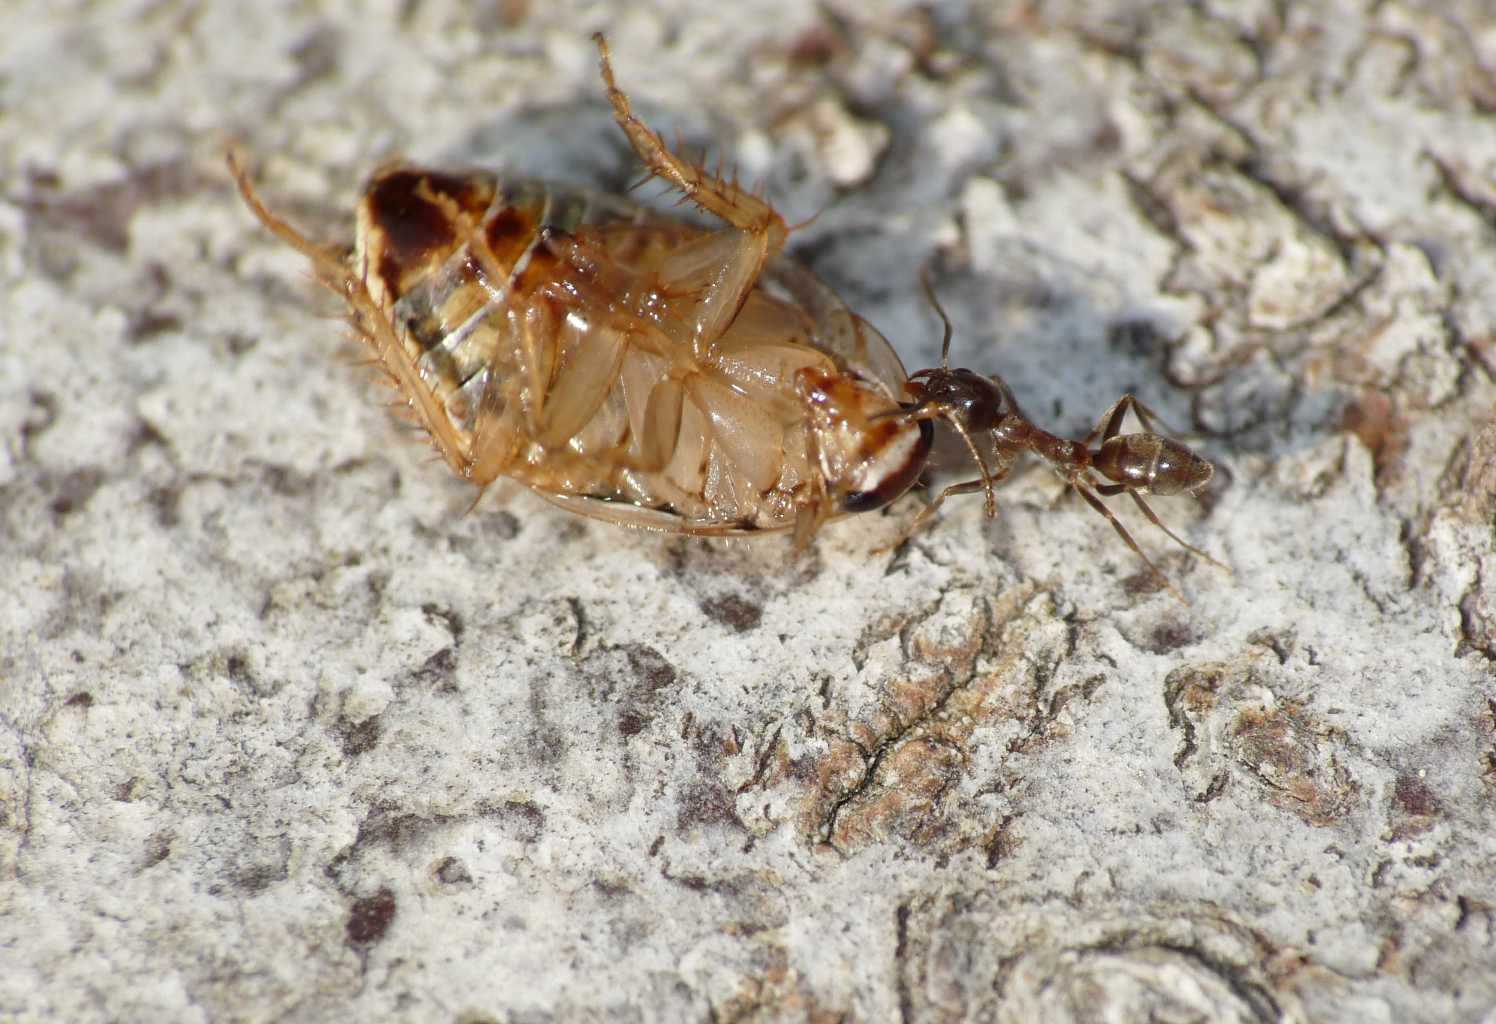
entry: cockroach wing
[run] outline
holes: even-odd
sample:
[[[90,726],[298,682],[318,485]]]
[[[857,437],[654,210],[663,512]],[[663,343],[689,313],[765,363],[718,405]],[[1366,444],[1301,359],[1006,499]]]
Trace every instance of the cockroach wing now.
[[[885,337],[863,318],[852,312],[834,291],[802,265],[788,258],[780,258],[768,267],[760,283],[772,294],[779,292],[808,313],[816,325],[811,343],[853,374],[867,382],[878,385],[893,401],[903,400],[907,372],[895,350]]]

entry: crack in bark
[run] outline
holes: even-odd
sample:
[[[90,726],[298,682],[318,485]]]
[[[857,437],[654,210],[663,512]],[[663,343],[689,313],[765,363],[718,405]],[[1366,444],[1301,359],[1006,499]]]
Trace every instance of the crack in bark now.
[[[1024,646],[1032,639],[1021,629],[1016,636],[1012,627],[1024,621],[1025,611],[1039,591],[1028,585],[1009,594],[1004,602],[982,601],[968,620],[963,636],[976,639],[976,645],[959,653],[921,653],[918,627],[934,615],[933,611],[899,630],[909,664],[934,662],[940,672],[917,686],[929,696],[907,715],[892,707],[881,733],[844,735],[841,741],[863,761],[857,777],[832,798],[811,832],[821,843],[845,857],[849,851],[837,835],[850,809],[882,792],[887,797],[868,804],[869,810],[884,816],[918,810],[929,812],[950,798],[970,757],[964,742],[992,713],[981,708],[987,690],[1021,671],[1033,678],[1025,683],[1026,711],[1020,716],[1024,734],[1007,745],[1008,752],[1027,750],[1037,737],[1049,734],[1053,722],[1075,698],[1088,698],[1105,680],[1095,676],[1054,693],[1041,703],[1040,696],[1052,678],[1054,665],[1073,652],[1077,631],[1068,626],[1057,648],[1038,656]],[[892,761],[914,773],[898,787],[884,780]],[[912,827],[919,838],[929,831],[923,824]],[[984,658],[998,661],[998,668],[984,667]],[[970,709],[956,710],[956,703],[973,703]],[[967,701],[975,686],[982,688]]]

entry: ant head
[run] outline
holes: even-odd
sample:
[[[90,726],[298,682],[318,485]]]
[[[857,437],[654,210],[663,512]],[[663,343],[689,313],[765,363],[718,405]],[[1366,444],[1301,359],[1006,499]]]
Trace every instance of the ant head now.
[[[913,400],[907,411],[945,419],[966,434],[993,430],[1008,416],[1021,414],[1009,389],[1000,378],[989,378],[965,368],[950,369],[949,353],[953,332],[952,325],[935,292],[930,268],[927,264],[920,272],[920,281],[927,299],[941,320],[943,330],[940,366],[911,374],[906,386]]]
[[[917,371],[909,378],[907,389],[914,399],[913,410],[937,410],[940,417],[957,423],[969,433],[988,432],[998,426],[1004,418],[1017,412],[1009,389],[1000,379],[987,377],[965,368],[950,369],[943,367]]]

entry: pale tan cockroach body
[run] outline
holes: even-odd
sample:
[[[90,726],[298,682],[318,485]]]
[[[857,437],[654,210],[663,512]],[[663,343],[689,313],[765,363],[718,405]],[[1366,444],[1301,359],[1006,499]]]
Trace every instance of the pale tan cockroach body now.
[[[907,374],[889,343],[807,271],[779,254],[788,230],[779,214],[763,200],[675,156],[635,115],[614,82],[601,38],[602,72],[618,122],[649,169],[727,225],[717,231],[666,218],[625,200],[529,182],[506,183],[485,172],[446,173],[400,164],[376,172],[359,203],[351,256],[315,244],[264,207],[236,159],[229,160],[245,201],[267,227],[312,259],[318,278],[346,298],[352,323],[451,469],[482,488],[503,475],[518,480],[563,508],[617,523],[672,532],[716,535],[792,529],[801,544],[829,517],[882,506],[918,480],[931,446],[930,423],[899,415]]]

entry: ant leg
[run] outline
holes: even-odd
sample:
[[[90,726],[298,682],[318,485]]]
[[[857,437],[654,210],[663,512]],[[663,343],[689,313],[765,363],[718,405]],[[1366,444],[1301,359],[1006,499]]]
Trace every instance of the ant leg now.
[[[1147,432],[1164,435],[1179,434],[1168,424],[1163,422],[1156,412],[1140,400],[1131,395],[1127,395],[1123,399],[1136,416],[1139,422]]]
[[[1132,395],[1128,394],[1119,399],[1101,416],[1096,425],[1086,436],[1081,443],[1084,447],[1088,447],[1099,438],[1103,443],[1118,435],[1126,414],[1136,403]]]
[[[979,478],[950,485],[942,489],[932,502],[923,508],[910,527],[907,535],[912,535],[917,532],[937,514],[939,508],[947,498],[955,495],[971,493],[988,489],[988,481]]]
[[[1102,485],[1092,484],[1093,491],[1105,497],[1109,497],[1126,492],[1131,497],[1148,520],[1183,548],[1223,570],[1230,572],[1230,568],[1198,548],[1186,542],[1165,525],[1137,491],[1125,484],[1110,484]]]
[[[997,376],[988,377],[997,387],[1012,416],[1022,420],[1029,420],[1023,412],[1011,390],[1004,380]]]
[[[1129,494],[1148,520],[1169,537],[1186,550],[1225,571],[1230,572],[1228,567],[1205,552],[1183,540],[1165,525],[1157,516],[1141,495],[1134,491],[1128,490]],[[1106,489],[1098,488],[1102,493],[1106,493]]]
[[[1099,437],[1103,442],[1118,435],[1127,412],[1132,411],[1145,432],[1165,436],[1176,433],[1169,425],[1164,423],[1155,411],[1131,394],[1122,397],[1101,417],[1096,426],[1086,438],[1084,443],[1088,445]]]
[[[979,478],[947,486],[928,504],[924,507],[908,527],[902,530],[897,540],[874,549],[873,554],[881,554],[900,547],[906,543],[926,525],[936,514],[940,506],[948,497],[959,494],[972,493],[987,488],[987,481]]]
[[[943,419],[953,428],[964,443],[979,471],[981,487],[985,492],[985,515],[990,519],[996,517],[995,484],[1000,477],[993,476],[969,432],[951,407],[943,404],[927,406],[917,406],[911,409],[893,412],[915,421]],[[977,488],[957,485],[963,489],[954,493],[970,493]],[[941,498],[936,503],[943,499],[946,492],[942,492]]]
[[[766,263],[780,251],[789,232],[782,217],[768,202],[696,164],[680,159],[633,111],[627,95],[616,85],[606,38],[598,32],[592,36],[599,49],[600,67],[615,119],[649,172],[667,181],[698,206],[729,224],[735,231],[715,234],[680,248],[661,269],[661,276],[674,292],[700,293],[689,325],[690,339],[698,355],[709,354],[712,344],[726,330],[757,281]]]
[[[984,505],[986,517],[990,519],[996,518],[995,481],[969,433],[956,417],[947,414],[946,419],[956,431],[967,447],[980,472],[980,484],[985,493]],[[964,484],[946,488],[937,499],[936,506],[950,493],[969,493],[976,488],[968,488]]]
[[[1118,534],[1131,550],[1138,556],[1153,575],[1180,601],[1187,604],[1183,596],[1147,556],[1138,545],[1122,523],[1089,486],[1078,480],[1072,480],[1072,486],[1092,508],[1109,521]]]

